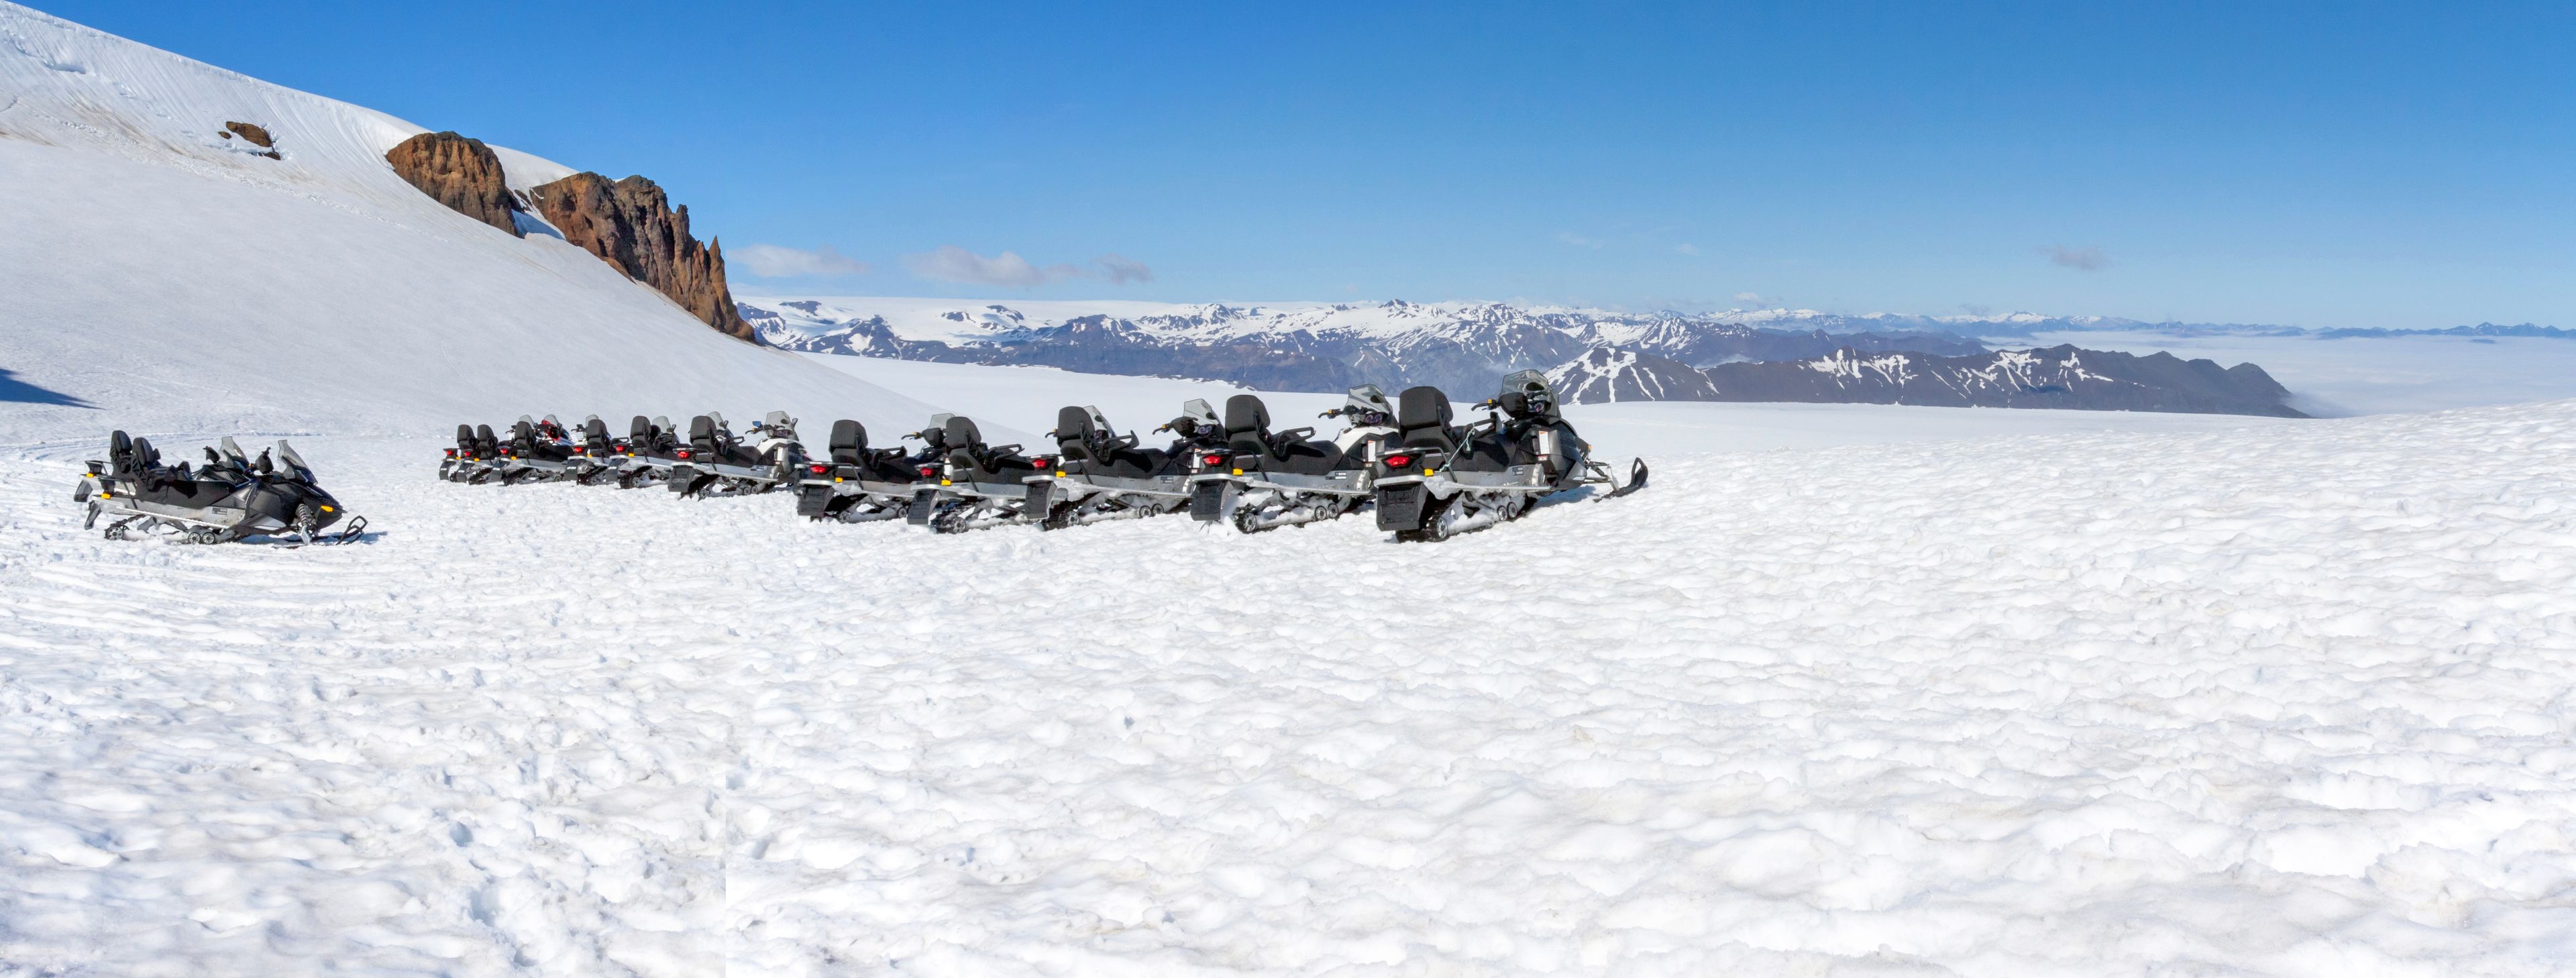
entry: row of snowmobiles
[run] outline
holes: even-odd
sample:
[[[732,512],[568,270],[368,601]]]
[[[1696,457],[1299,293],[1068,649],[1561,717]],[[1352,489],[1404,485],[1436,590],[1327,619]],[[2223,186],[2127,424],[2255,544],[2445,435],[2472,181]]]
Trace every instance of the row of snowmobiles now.
[[[89,460],[73,500],[86,506],[84,529],[95,529],[102,515],[112,520],[102,533],[111,541],[163,535],[185,543],[211,544],[261,538],[282,546],[350,542],[364,535],[367,519],[349,516],[336,498],[320,487],[310,465],[284,440],[252,460],[229,435],[205,450],[202,464],[166,463],[148,438],[131,438],[122,430],[111,433],[107,460]],[[323,533],[346,517],[349,523],[335,534]]]
[[[552,414],[538,420],[522,415],[503,439],[488,425],[458,425],[455,446],[447,449],[438,474],[444,480],[469,484],[551,482],[615,485],[621,489],[660,485],[687,496],[742,495],[763,493],[796,483],[805,456],[790,417],[775,411],[737,437],[719,412],[694,417],[685,435],[674,428],[667,417],[634,417],[626,437],[612,437],[605,423],[595,415],[586,418],[578,429],[568,430]]]
[[[464,483],[564,481],[632,487],[660,483],[688,497],[793,490],[799,516],[852,523],[900,519],[942,534],[1024,523],[1047,529],[1188,512],[1196,521],[1229,523],[1245,534],[1341,517],[1374,506],[1378,527],[1403,540],[1436,540],[1518,518],[1549,497],[1602,486],[1612,499],[1644,488],[1649,470],[1640,459],[1617,480],[1567,422],[1542,374],[1525,370],[1506,379],[1500,393],[1479,405],[1487,417],[1461,426],[1445,393],[1427,386],[1408,389],[1393,403],[1373,384],[1351,388],[1343,405],[1320,414],[1343,424],[1329,439],[1310,427],[1279,430],[1258,395],[1234,395],[1221,416],[1206,400],[1194,399],[1152,434],[1170,436],[1165,447],[1150,447],[1133,431],[1121,435],[1096,407],[1067,406],[1058,413],[1052,454],[987,443],[973,419],[944,413],[889,446],[872,445],[865,427],[853,419],[834,422],[821,457],[808,458],[787,415],[774,411],[742,438],[732,436],[720,414],[698,415],[682,438],[664,418],[634,417],[625,438],[612,438],[596,416],[570,432],[552,418],[519,420],[505,441],[487,427],[460,426],[439,475]]]

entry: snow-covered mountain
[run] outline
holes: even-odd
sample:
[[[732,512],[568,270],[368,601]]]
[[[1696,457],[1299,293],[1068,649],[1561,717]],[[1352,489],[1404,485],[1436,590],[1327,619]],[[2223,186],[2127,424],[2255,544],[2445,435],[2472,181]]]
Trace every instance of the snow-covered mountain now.
[[[1167,304],[1135,302],[1047,302],[977,303],[931,299],[825,298],[746,298],[740,309],[764,343],[786,349],[951,362],[1041,365],[1091,372],[1210,378],[1271,390],[1331,391],[1364,381],[1391,387],[1430,383],[1462,394],[1488,389],[1505,373],[1562,364],[1598,347],[1635,351],[1694,365],[1813,357],[1844,348],[1966,354],[1986,349],[1973,339],[1941,332],[1829,332],[1794,316],[1649,314],[1500,303],[1361,303]],[[1755,322],[1797,323],[1794,330]]]
[[[781,407],[807,418],[854,416],[873,424],[917,424],[928,408],[797,356],[729,339],[533,219],[525,239],[448,209],[396,175],[385,153],[425,127],[351,104],[286,89],[0,1],[0,438],[104,438],[106,431],[436,431],[460,421],[503,421],[522,413],[677,414],[716,409],[742,417]],[[574,168],[496,148],[514,190],[559,178]]]
[[[2252,362],[2225,369],[2209,359],[2185,360],[2163,352],[2141,355],[2061,347],[1999,351],[1952,357],[1897,351],[1870,353],[1844,348],[1822,357],[1785,361],[1727,363],[1705,368],[1637,352],[1602,348],[1548,372],[1561,396],[1575,403],[1650,400],[1900,404],[1934,406],[2185,412],[2307,417],[2286,404],[2291,393]]]

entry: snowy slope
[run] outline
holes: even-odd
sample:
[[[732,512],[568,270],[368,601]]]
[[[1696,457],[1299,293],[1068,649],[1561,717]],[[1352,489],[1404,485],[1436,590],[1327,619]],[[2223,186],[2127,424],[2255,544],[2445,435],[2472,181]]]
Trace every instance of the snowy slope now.
[[[658,492],[435,484],[421,442],[320,438],[309,450],[389,533],[365,546],[289,552],[100,542],[61,499],[72,449],[0,464],[0,975],[1417,974],[2552,975],[2576,958],[2576,677],[2575,401],[2521,407],[2154,435],[2090,434],[1658,459],[1658,487],[1612,505],[1570,504],[1440,546],[1394,546],[1356,520],[1245,537],[1166,520],[937,539],[898,527],[800,524],[776,497],[684,502]]]
[[[716,335],[652,290],[554,237],[511,238],[442,207],[394,175],[382,153],[423,127],[355,106],[271,85],[0,2],[0,229],[0,413],[0,440],[17,441],[120,427],[141,431],[438,431],[463,420],[503,421],[522,413],[687,414],[714,408],[742,418],[782,406],[806,418],[852,415],[891,423],[926,410],[837,372]],[[217,136],[226,121],[254,122],[275,134],[281,160],[255,156],[241,140]],[[504,149],[512,184],[523,186],[570,171],[561,165]]]

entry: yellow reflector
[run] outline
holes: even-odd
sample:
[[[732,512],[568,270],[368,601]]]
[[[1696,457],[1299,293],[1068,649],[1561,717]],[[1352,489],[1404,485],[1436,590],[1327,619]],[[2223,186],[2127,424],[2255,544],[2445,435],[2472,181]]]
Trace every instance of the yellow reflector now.
[[[331,512],[335,511],[333,506],[324,505],[319,508],[324,512]]]
[[[1057,477],[1061,478],[1066,476],[1066,473],[1063,471],[1058,471],[1053,474]]]
[[[1232,476],[1233,475],[1239,476],[1243,474],[1243,470],[1236,468],[1231,471]]]
[[[941,485],[945,486],[952,484],[951,480],[947,479],[941,479]]]
[[[1422,470],[1422,475],[1426,477],[1433,476],[1436,470],[1427,467]]]

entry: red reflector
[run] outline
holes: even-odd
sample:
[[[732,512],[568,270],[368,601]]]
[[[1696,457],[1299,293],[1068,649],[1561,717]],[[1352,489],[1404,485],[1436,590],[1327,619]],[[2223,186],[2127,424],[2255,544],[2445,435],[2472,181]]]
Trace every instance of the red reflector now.
[[[453,459],[457,456],[457,450],[452,448],[446,450],[446,457]]]
[[[1030,459],[1030,464],[1037,468],[1046,468],[1050,467],[1050,459],[1042,457]]]
[[[925,466],[918,469],[918,474],[922,476],[927,477],[935,475],[936,473],[934,468]]]
[[[691,456],[691,451],[685,449],[677,451],[676,457],[680,459],[689,459]]]
[[[1202,464],[1213,466],[1224,464],[1226,460],[1225,455],[1215,454],[1209,454],[1202,457]]]
[[[813,464],[809,466],[809,471],[814,474],[823,474],[827,472],[829,467],[825,464]]]
[[[1385,457],[1384,462],[1391,467],[1401,468],[1410,464],[1412,460],[1412,456],[1399,454]]]

